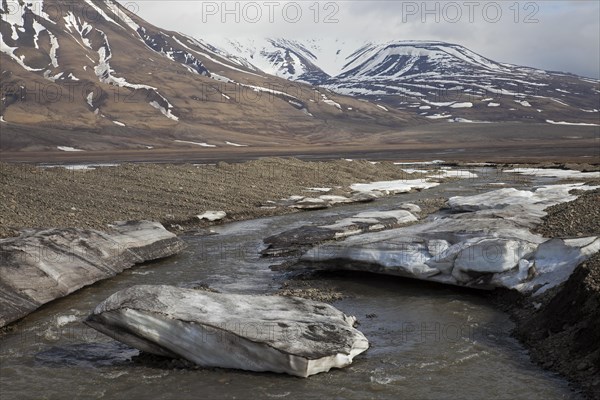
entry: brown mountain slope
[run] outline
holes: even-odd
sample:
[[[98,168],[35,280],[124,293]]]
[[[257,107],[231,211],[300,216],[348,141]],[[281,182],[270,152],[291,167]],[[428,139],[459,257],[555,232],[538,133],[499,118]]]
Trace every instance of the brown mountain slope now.
[[[175,32],[164,31],[131,14],[114,1],[89,0],[81,1],[45,0],[30,5],[2,2],[1,21],[0,84],[2,92],[0,107],[1,146],[3,151],[55,149],[59,147],[92,150],[126,148],[257,145],[266,146],[288,146],[292,144],[386,142],[387,133],[415,122],[416,118],[402,111],[386,110],[372,103],[334,94],[325,90],[251,71],[243,60],[229,57],[204,43]]]

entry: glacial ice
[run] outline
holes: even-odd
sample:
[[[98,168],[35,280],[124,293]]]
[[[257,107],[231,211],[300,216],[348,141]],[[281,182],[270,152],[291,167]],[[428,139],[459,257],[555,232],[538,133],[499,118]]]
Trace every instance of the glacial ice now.
[[[350,365],[354,357],[368,349],[369,344],[364,335],[353,327],[356,318],[347,316],[328,304],[297,298],[269,296],[225,294],[166,286],[144,286],[140,285],[121,290],[99,304],[88,318],[86,324],[111,337],[149,353],[189,360],[203,367],[231,368],[261,372],[268,371],[303,377]]]
[[[572,189],[589,190],[594,188],[582,184],[544,185],[531,191],[507,188],[471,196],[449,198],[450,211],[415,225],[378,232],[365,233],[351,236],[342,241],[327,243],[312,248],[303,255],[298,264],[285,267],[291,269],[337,269],[360,270],[427,280],[444,283],[486,289],[501,287],[515,289],[523,293],[537,295],[565,281],[579,263],[600,250],[600,238],[594,237],[572,239],[566,238],[547,239],[531,231],[546,214],[544,210],[553,205],[574,200],[577,196],[569,193]]]

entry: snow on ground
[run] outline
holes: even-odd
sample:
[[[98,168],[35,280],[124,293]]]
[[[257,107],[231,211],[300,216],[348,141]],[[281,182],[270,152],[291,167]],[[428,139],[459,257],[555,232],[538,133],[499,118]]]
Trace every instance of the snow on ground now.
[[[225,141],[225,145],[226,144],[230,146],[239,147],[248,147],[248,145],[238,144],[233,142]]]
[[[471,102],[463,102],[461,103],[455,103],[451,105],[450,104],[450,108],[471,108],[473,107],[473,103]]]
[[[307,191],[314,192],[319,192],[326,193],[331,191],[333,189],[331,188],[325,188],[313,187],[311,188],[307,188]]]
[[[112,0],[105,0],[105,2],[108,8],[116,15],[118,20],[121,21],[125,22],[133,31],[137,32],[138,28],[139,30],[139,25],[138,25],[124,12],[116,5],[118,4],[113,3]]]
[[[452,116],[453,115],[449,115],[433,114],[435,115],[426,116],[426,118],[431,119],[442,119],[451,118]]]
[[[492,122],[487,121],[477,121],[471,120],[464,118],[457,117],[450,120],[449,121],[449,122],[462,123],[482,124],[488,124]]]
[[[449,169],[429,170],[422,169],[402,168],[402,172],[403,171],[409,174],[416,173],[426,174],[426,178],[447,178],[470,179],[477,178],[478,175],[469,171],[465,170],[453,170]]]
[[[57,56],[57,50],[59,49],[59,45],[58,40],[55,35],[48,31],[48,33],[50,37],[51,47],[49,55],[51,60],[51,63],[54,68],[58,68],[59,66]]]
[[[167,109],[159,104],[157,101],[154,101],[149,103],[151,106],[159,110],[163,115],[172,120],[177,121],[180,119],[172,113],[171,110],[172,107],[169,102],[170,107]]]
[[[562,105],[569,107],[570,106],[566,103],[558,99],[554,98],[550,98],[551,100],[556,102]]]
[[[515,100],[516,103],[520,104],[524,107],[531,107],[531,105],[528,101],[520,100]]]
[[[187,45],[178,40],[175,36],[171,36],[175,41],[189,50],[198,54],[208,59],[213,62],[235,71],[241,72],[262,78],[262,76],[248,71],[243,70],[229,64],[227,64],[212,56],[206,52],[211,52],[214,56],[225,59],[231,62],[245,67],[249,69],[255,70],[254,66],[249,65],[246,61],[236,57],[231,57],[232,53],[226,54],[222,54],[214,51],[200,41],[183,33],[179,32],[181,36],[185,37],[190,45],[197,46],[193,49]],[[204,49],[206,51],[200,51],[200,49]],[[212,71],[210,75],[214,75]]]
[[[452,178],[465,179],[473,179],[478,177],[478,175],[467,170],[451,170],[442,169],[428,172],[428,177]]]
[[[67,152],[80,152],[85,150],[77,149],[72,147],[64,146],[57,146],[58,150],[64,151]]]
[[[547,123],[555,125],[560,125],[579,126],[600,126],[600,125],[596,124],[586,123],[581,123],[563,122],[565,121],[558,122],[551,120],[546,120]]]
[[[100,163],[98,164],[71,164],[49,165],[38,165],[38,167],[43,169],[50,168],[63,168],[74,171],[83,171],[94,170],[98,168],[105,167],[115,167],[121,164],[109,163]]]
[[[86,3],[91,7],[101,16],[107,21],[112,23],[116,25],[120,28],[122,29],[122,26],[120,25],[111,18],[105,13],[103,9],[102,9],[96,5],[90,0],[85,0]]]
[[[488,102],[488,107],[499,107],[500,105],[501,104],[497,103],[490,102],[489,104]]]
[[[207,220],[212,222],[213,221],[221,220],[227,216],[226,212],[222,211],[207,211],[203,213],[196,216],[200,220]]]
[[[387,108],[381,105],[378,105],[376,106],[387,112],[388,111],[389,111]]]
[[[121,127],[127,126],[123,123],[118,121],[112,121],[113,123],[119,126],[123,126]]]
[[[0,52],[5,53],[15,61],[23,68],[28,71],[33,72],[43,71],[42,67],[39,69],[33,68],[25,64],[25,55],[18,56],[13,53],[18,48],[9,46],[5,43],[3,39],[3,35],[0,35]]]
[[[94,92],[90,92],[86,97],[87,103],[92,109],[94,106],[93,104]]]
[[[440,185],[436,182],[427,182],[422,179],[418,179],[414,180],[406,180],[382,181],[365,184],[354,184],[349,187],[356,192],[381,192],[387,194],[405,193],[413,190],[414,189],[428,189]]]
[[[442,160],[432,160],[434,161],[416,162],[395,162],[394,165],[421,165],[442,164],[446,162]]]
[[[583,190],[593,190],[598,187],[586,186],[582,183],[576,183],[572,184],[548,185],[538,187],[531,191],[527,190],[519,190],[512,188],[506,188],[467,197],[459,196],[453,197],[448,200],[448,204],[456,210],[467,211],[475,211],[506,208],[510,206],[515,206],[527,209],[528,214],[533,215],[545,215],[544,211],[547,207],[558,204],[575,200],[578,196],[570,194],[571,191],[576,189]]]
[[[328,98],[325,94],[321,94],[322,100],[324,103],[335,107],[341,110],[342,108],[340,104],[332,100],[328,99]]]
[[[432,106],[441,107],[446,107],[451,105],[455,103],[453,102],[434,102],[423,99],[422,101]]]
[[[175,142],[179,143],[190,144],[204,147],[208,147],[213,148],[217,147],[216,145],[212,145],[207,143],[201,142],[196,142],[179,140],[175,140]]]
[[[213,73],[211,73],[211,79],[221,82],[226,83],[233,83],[234,81],[226,77]]]
[[[525,175],[539,176],[544,177],[552,177],[566,179],[596,179],[600,178],[600,172],[582,172],[574,170],[548,169],[528,168],[517,168],[515,169],[502,171],[509,173],[517,173]]]

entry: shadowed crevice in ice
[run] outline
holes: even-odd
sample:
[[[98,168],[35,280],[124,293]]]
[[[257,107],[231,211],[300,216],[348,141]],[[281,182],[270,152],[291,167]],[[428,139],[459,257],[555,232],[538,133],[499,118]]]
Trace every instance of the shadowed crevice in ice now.
[[[86,320],[86,324],[120,341],[152,354],[182,358],[204,367],[216,367],[284,373],[304,377],[349,365],[355,356],[365,351],[369,345],[364,335],[354,328],[355,318],[347,316],[330,305],[305,299],[273,296],[253,296],[215,293],[167,286],[135,286],[116,293],[100,304]]]

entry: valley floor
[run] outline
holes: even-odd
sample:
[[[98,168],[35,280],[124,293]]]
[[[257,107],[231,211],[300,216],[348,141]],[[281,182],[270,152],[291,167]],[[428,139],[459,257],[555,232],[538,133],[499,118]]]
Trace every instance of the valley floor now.
[[[219,163],[215,165],[173,164],[129,164],[91,169],[46,168],[21,164],[0,164],[0,237],[16,236],[22,228],[73,227],[103,229],[113,221],[148,219],[162,222],[168,229],[175,231],[210,226],[210,222],[198,220],[196,216],[207,211],[226,211],[226,221],[250,219],[294,211],[287,207],[269,208],[260,205],[294,195],[317,196],[318,188],[332,188],[331,195],[348,195],[350,185],[359,182],[407,179],[418,179],[424,175],[404,171],[392,162],[378,162],[343,160],[327,162],[307,162],[296,159],[269,158],[237,164]],[[598,317],[600,290],[598,279],[600,264],[597,256],[579,267],[568,282],[542,299],[512,301],[504,299],[503,304],[513,303],[511,310],[517,324],[517,336],[532,349],[532,356],[545,367],[554,369],[582,385],[593,398],[600,398],[600,350],[598,346]],[[584,193],[577,201],[552,207],[538,231],[546,237],[564,236],[569,237],[596,235],[600,232],[599,190]],[[569,167],[587,170],[599,167],[581,164]],[[578,307],[577,321],[568,317],[573,313],[573,303]],[[434,208],[441,204],[438,198]],[[431,164],[422,167],[432,169]]]
[[[12,164],[0,164],[0,185],[3,189],[0,195],[0,237],[16,236],[21,228],[71,227],[103,229],[115,221],[144,219],[158,221],[176,232],[180,227],[209,225],[195,217],[207,211],[223,211],[227,213],[226,221],[243,220],[290,212],[289,208],[260,208],[261,204],[295,195],[312,196],[319,195],[308,189],[315,187],[333,188],[329,195],[347,194],[352,183],[402,179],[421,176],[421,174],[408,174],[392,163],[386,162],[375,164],[365,161],[304,162],[296,159],[280,159],[272,158],[238,164],[225,163],[196,165],[190,164],[130,164],[92,169],[43,168],[36,166]]]
[[[360,133],[359,137],[345,140],[341,137],[322,135],[307,143],[304,135],[298,135],[298,143],[266,146],[262,137],[256,136],[253,143],[246,147],[221,146],[209,148],[174,140],[181,139],[188,141],[192,139],[172,137],[167,133],[158,135],[150,142],[143,136],[135,136],[126,144],[118,137],[91,132],[39,129],[9,125],[2,127],[0,138],[0,159],[4,162],[35,163],[109,163],[113,162],[156,163],[181,163],[242,162],[267,157],[293,157],[305,160],[334,160],[343,158],[364,159],[379,161],[425,161],[439,159],[450,162],[539,163],[545,162],[580,163],[599,163],[600,127],[570,126],[511,122],[482,124],[452,123],[425,124],[406,128],[402,130],[377,133]],[[86,151],[60,151],[58,147],[82,149]],[[97,144],[89,144],[93,139],[102,141]],[[209,139],[193,139],[197,141],[205,141]]]

